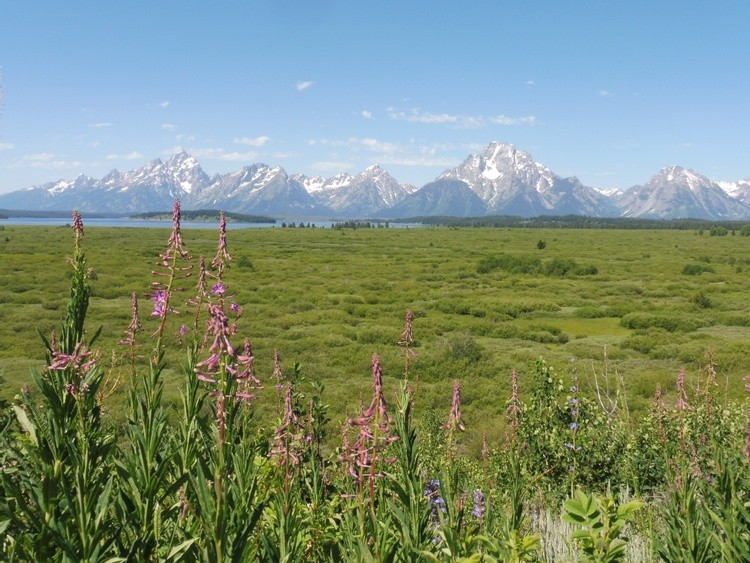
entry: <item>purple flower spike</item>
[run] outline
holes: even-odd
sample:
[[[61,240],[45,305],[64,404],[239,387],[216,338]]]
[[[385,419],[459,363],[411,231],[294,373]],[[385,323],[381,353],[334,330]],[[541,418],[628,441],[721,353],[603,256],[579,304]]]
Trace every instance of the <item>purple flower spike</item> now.
[[[162,318],[166,316],[167,310],[167,295],[166,291],[158,290],[152,295],[151,299],[154,304],[154,309],[150,316]]]
[[[475,489],[473,492],[474,501],[474,505],[472,513],[477,519],[481,519],[484,517],[486,508],[485,503],[486,500],[484,495],[481,490]]]
[[[223,283],[219,282],[219,283],[214,284],[211,289],[211,293],[214,295],[223,296],[225,293],[225,287]]]

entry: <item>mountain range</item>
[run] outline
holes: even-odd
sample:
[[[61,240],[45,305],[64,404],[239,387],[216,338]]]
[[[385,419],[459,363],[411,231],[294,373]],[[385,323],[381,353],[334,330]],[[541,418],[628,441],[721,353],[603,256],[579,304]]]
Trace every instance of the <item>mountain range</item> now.
[[[545,215],[581,215],[595,217],[692,218],[714,220],[750,220],[750,179],[733,182],[712,180],[694,171],[677,166],[667,166],[644,184],[609,193],[584,185],[575,177],[562,178],[512,144],[491,142],[481,154],[470,155],[456,167],[445,171],[433,181],[421,187],[400,183],[378,165],[370,166],[355,176],[344,173],[327,178],[288,173],[279,166],[252,164],[230,173],[208,176],[195,158],[183,150],[163,161],[158,158],[137,169],[122,173],[115,169],[99,180],[82,174],[73,180],[61,180],[0,195],[0,210],[78,210],[86,212],[142,212],[168,210],[175,199],[180,199],[183,209],[221,209],[227,211],[283,217],[371,218],[390,219],[424,216],[457,216],[512,215],[526,217]]]

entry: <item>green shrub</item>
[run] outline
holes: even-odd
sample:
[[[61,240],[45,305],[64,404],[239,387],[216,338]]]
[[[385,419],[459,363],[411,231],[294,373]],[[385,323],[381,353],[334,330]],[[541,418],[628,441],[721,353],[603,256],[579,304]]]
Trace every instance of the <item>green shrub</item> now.
[[[688,264],[683,267],[682,274],[694,276],[695,275],[699,275],[703,273],[713,273],[715,272],[712,267],[699,264]]]

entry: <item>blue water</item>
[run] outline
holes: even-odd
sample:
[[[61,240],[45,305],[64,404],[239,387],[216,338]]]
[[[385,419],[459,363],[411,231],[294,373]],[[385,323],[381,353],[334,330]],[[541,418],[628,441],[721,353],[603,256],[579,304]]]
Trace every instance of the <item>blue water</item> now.
[[[148,220],[123,218],[88,218],[82,213],[82,217],[85,227],[128,227],[151,228],[164,228],[171,229],[172,225],[171,220]],[[72,218],[41,218],[11,217],[7,219],[0,219],[0,225],[15,225],[62,226],[71,224]],[[227,229],[268,228],[282,228],[282,220],[275,223],[257,223],[227,222]],[[216,229],[219,222],[201,222],[181,221],[181,229]],[[304,220],[305,226],[309,223],[319,227],[329,228],[336,222],[330,221],[310,221]],[[421,226],[417,224],[407,224],[389,223],[390,228],[405,228]],[[295,220],[289,220],[285,222],[290,223]]]

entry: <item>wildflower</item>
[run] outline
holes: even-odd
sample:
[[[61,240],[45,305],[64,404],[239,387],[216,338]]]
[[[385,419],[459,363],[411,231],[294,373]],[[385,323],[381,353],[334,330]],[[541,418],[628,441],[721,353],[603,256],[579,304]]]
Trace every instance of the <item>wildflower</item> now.
[[[435,479],[427,481],[423,493],[425,497],[427,497],[431,507],[431,515],[433,526],[437,527],[440,523],[440,512],[444,513],[446,511],[445,502],[441,496],[440,489],[440,481]]]
[[[570,429],[571,431],[575,431],[578,430],[579,427],[577,423],[576,422],[572,422],[570,425]]]
[[[207,285],[206,279],[208,274],[207,273],[205,263],[205,258],[202,254],[199,258],[199,262],[196,289],[196,295],[188,300],[188,304],[193,307],[195,307],[194,322],[194,328],[197,329],[199,317],[202,309],[202,305],[208,296]]]
[[[223,296],[225,293],[225,287],[223,283],[219,282],[219,283],[214,284],[211,289],[211,293],[214,295]]]
[[[139,317],[137,295],[134,291],[131,295],[131,319],[130,323],[125,331],[126,337],[119,342],[122,344],[133,346],[135,343],[136,334],[142,330],[142,326]]]
[[[413,314],[411,310],[407,309],[405,317],[405,325],[404,330],[399,338],[398,345],[405,348],[409,349],[413,346],[414,342],[414,337],[412,327],[413,318]]]
[[[154,304],[154,309],[151,314],[151,316],[162,318],[166,317],[168,302],[167,291],[158,290],[153,293],[151,299]]]
[[[465,428],[461,419],[460,402],[460,384],[458,380],[454,380],[451,408],[447,423],[442,427],[452,432],[458,429],[464,432]]]
[[[227,249],[226,236],[226,221],[224,212],[220,212],[219,231],[219,241],[216,253],[212,261],[212,267],[218,270],[216,275],[217,279],[221,280],[227,262],[233,259],[232,258]]]
[[[83,224],[81,216],[79,210],[73,210],[73,222],[71,226],[74,232],[75,236],[76,245],[78,245],[80,239],[84,234]]]
[[[574,385],[570,387],[570,392],[572,393],[576,393],[578,390],[577,386],[575,385]]]
[[[518,374],[515,368],[512,372],[511,381],[512,390],[510,399],[508,403],[507,412],[507,417],[510,423],[511,430],[513,439],[515,440],[519,423],[518,418],[521,413],[521,409],[519,397]]]
[[[238,398],[247,399],[256,399],[251,390],[262,388],[262,384],[255,375],[254,370],[254,357],[252,352],[250,340],[246,337],[243,343],[243,353],[236,356],[236,363],[238,367],[234,374],[239,386],[238,390],[235,394]]]
[[[481,519],[484,517],[486,509],[485,502],[486,500],[484,495],[481,490],[475,489],[474,488],[473,493],[474,507],[473,505],[472,513],[476,518]]]
[[[92,352],[86,352],[82,351],[82,342],[77,342],[72,354],[67,354],[57,351],[52,351],[52,362],[48,367],[49,370],[62,370],[71,369],[86,374],[96,364],[96,359]]]
[[[205,382],[216,383],[217,379],[217,374],[222,364],[222,359],[225,367],[235,356],[235,350],[231,344],[229,338],[233,333],[233,327],[229,326],[227,317],[220,305],[210,304],[208,306],[210,318],[206,334],[207,338],[214,337],[209,348],[210,356],[203,361],[196,364],[196,372],[199,379]],[[228,358],[222,358],[225,353]]]
[[[490,455],[490,451],[487,440],[487,436],[486,432],[482,432],[482,439],[481,458],[484,463],[488,462]]]
[[[274,352],[274,363],[272,375],[276,381],[276,390],[279,391],[283,390],[284,386],[282,383],[283,379],[283,374],[281,368],[279,351],[275,349]]]
[[[350,474],[359,480],[360,487],[362,487],[363,474],[362,470],[369,469],[369,480],[371,497],[374,493],[374,478],[382,476],[377,470],[377,463],[394,463],[396,458],[385,458],[381,455],[387,447],[399,438],[391,434],[390,425],[392,420],[388,414],[382,383],[382,368],[377,354],[372,355],[373,397],[367,409],[361,406],[359,416],[355,418],[349,418],[347,422],[347,430],[359,432],[353,444],[346,438],[341,457],[342,461],[348,462]]]
[[[286,386],[284,415],[280,425],[276,429],[273,440],[274,444],[268,456],[277,459],[281,465],[295,465],[299,463],[302,453],[302,449],[306,441],[302,425],[300,424],[298,415],[294,411],[292,386],[290,382]]]
[[[747,425],[745,435],[745,445],[743,450],[743,454],[746,462],[750,462],[750,421]]]
[[[237,314],[237,316],[241,315],[242,311],[241,307],[238,303],[234,302],[230,304],[230,310],[235,313]]]
[[[678,374],[676,383],[678,394],[678,398],[676,406],[677,410],[684,410],[690,407],[689,406],[687,400],[687,395],[685,387],[685,377],[686,373],[683,367]]]
[[[179,334],[182,336],[186,335],[187,329],[185,325],[181,325],[179,329]]]

